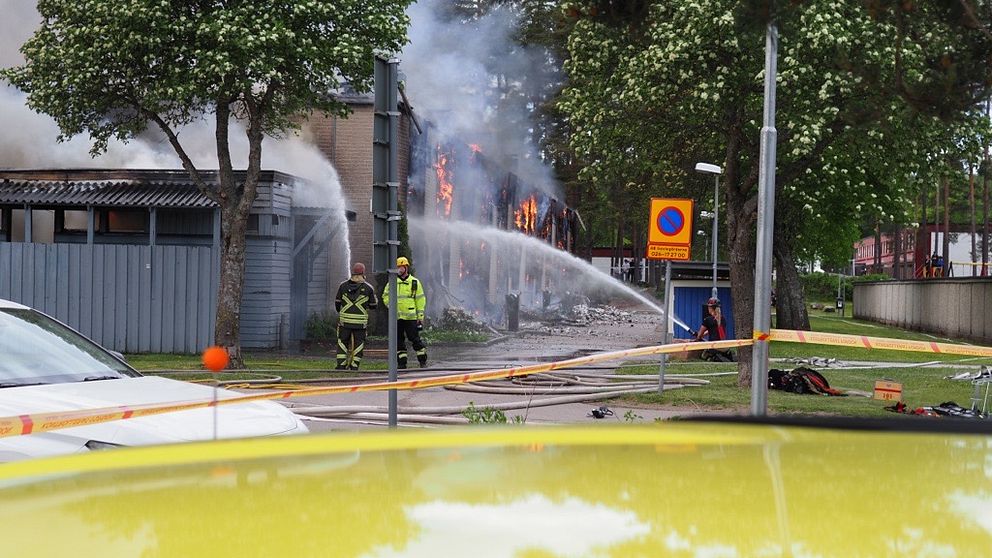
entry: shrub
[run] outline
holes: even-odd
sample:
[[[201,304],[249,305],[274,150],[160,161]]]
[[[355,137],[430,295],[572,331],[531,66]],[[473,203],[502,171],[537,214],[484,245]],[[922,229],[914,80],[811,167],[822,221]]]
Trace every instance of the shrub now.
[[[329,315],[323,315],[316,313],[312,313],[305,324],[306,335],[307,339],[321,341],[331,340],[336,339],[337,334],[336,332],[337,318]]]

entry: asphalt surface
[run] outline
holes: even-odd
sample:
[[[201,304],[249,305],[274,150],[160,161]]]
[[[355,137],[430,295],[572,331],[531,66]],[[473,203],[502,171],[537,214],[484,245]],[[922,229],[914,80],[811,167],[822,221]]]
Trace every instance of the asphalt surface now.
[[[485,346],[479,345],[454,349],[437,348],[431,350],[429,367],[437,376],[456,371],[497,369],[562,360],[588,354],[657,344],[661,337],[660,316],[640,311],[625,312],[621,311],[585,325],[562,325],[548,326],[535,322],[522,323],[520,332],[509,334],[503,339]],[[677,411],[655,408],[620,405],[601,400],[505,411],[508,420],[518,416],[528,424],[602,423],[607,422],[645,422],[686,414],[684,410]],[[413,408],[452,406],[465,408],[472,404],[479,408],[500,403],[527,402],[561,395],[556,388],[549,388],[550,393],[513,394],[470,393],[441,388],[398,391],[399,414]],[[294,398],[289,405],[301,409],[309,405],[330,406],[377,406],[384,412],[388,402],[387,392],[360,392],[360,393]],[[377,420],[363,419],[306,420],[312,431],[353,430],[384,427]],[[608,406],[613,414],[602,419],[591,417],[591,411],[603,405]],[[582,372],[614,373],[610,366],[596,365],[595,369]],[[645,363],[658,363],[658,357],[643,358]],[[465,418],[458,414],[450,416],[457,420]],[[684,389],[705,389],[698,386]]]

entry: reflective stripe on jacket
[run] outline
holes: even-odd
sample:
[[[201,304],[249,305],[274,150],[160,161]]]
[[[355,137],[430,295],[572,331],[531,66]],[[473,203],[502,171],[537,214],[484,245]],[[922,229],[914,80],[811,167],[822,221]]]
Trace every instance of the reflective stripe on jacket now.
[[[412,275],[408,275],[405,280],[397,277],[397,319],[402,320],[423,320],[426,303],[426,299],[422,283]],[[388,306],[390,299],[390,292],[388,282],[383,294],[383,303]]]
[[[374,289],[359,276],[353,276],[350,280],[343,282],[339,287],[335,301],[335,306],[339,313],[339,325],[361,328],[367,327],[369,316],[368,309],[377,307],[377,301]]]

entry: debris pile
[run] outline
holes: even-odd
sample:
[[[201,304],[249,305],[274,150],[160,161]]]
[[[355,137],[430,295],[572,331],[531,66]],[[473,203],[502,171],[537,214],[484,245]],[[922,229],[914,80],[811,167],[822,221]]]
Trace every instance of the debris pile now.
[[[617,325],[633,323],[632,313],[610,306],[591,306],[587,304],[579,304],[572,307],[570,312],[563,317],[567,321],[576,324],[586,324]]]

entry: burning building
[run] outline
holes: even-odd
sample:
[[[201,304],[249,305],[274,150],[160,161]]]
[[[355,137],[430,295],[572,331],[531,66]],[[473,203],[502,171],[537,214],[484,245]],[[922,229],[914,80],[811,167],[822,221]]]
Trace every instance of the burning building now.
[[[513,171],[513,159],[500,161],[488,155],[483,146],[454,140],[437,140],[429,128],[414,141],[406,199],[406,211],[411,220],[448,226],[431,227],[428,234],[412,234],[410,242],[417,274],[432,290],[430,313],[436,314],[445,307],[456,306],[494,322],[501,318],[505,294],[520,294],[522,303],[537,303],[544,299],[543,292],[551,289],[552,264],[523,247],[487,239],[485,231],[515,231],[566,252],[573,253],[576,243],[577,213],[548,192],[553,185],[529,183]],[[458,234],[467,227],[476,227],[475,234]]]

